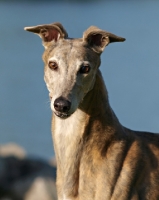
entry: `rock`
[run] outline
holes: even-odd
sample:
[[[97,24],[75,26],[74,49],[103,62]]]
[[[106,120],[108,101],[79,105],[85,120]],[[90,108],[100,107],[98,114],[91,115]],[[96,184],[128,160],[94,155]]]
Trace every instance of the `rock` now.
[[[27,192],[25,196],[25,200],[55,200],[57,199],[56,194],[55,184],[53,180],[51,178],[45,179],[41,177],[39,177],[35,179],[31,187],[28,192]]]
[[[12,156],[0,156],[0,200],[5,200],[3,199],[12,200],[57,200],[56,193],[55,181],[56,173],[56,168],[50,165],[50,164],[43,160],[35,158],[28,158],[26,157],[24,158]]]
[[[14,143],[7,143],[9,144],[1,145],[0,146],[0,156],[11,156],[11,155],[15,156],[19,158],[24,158],[26,155],[26,153],[24,149],[20,146]]]

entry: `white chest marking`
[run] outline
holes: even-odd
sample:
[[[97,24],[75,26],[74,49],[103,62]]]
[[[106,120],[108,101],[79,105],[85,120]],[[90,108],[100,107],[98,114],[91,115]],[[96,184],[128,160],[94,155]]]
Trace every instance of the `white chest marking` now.
[[[86,116],[87,114],[82,111],[78,109],[68,118],[66,119],[61,119],[55,116],[55,126],[53,131],[54,137],[54,142],[56,146],[56,150],[58,155],[60,156],[63,161],[71,156],[73,156],[76,149],[78,149],[78,145],[81,138],[83,134],[85,127],[86,120]]]

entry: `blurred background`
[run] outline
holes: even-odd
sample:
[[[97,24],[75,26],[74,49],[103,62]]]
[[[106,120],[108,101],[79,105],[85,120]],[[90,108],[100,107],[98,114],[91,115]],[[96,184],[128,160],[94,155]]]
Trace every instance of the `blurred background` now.
[[[51,134],[51,113],[48,94],[43,78],[43,63],[41,57],[44,50],[39,37],[23,30],[24,26],[29,26],[55,22],[58,21],[62,23],[68,32],[70,37],[82,37],[83,31],[87,29],[90,25],[95,25],[105,30],[126,38],[125,43],[115,43],[108,46],[102,56],[101,70],[109,93],[110,103],[114,111],[123,125],[135,130],[143,130],[155,132],[159,132],[159,41],[158,37],[159,31],[159,1],[149,1],[99,0],[93,1],[89,0],[69,1],[65,0],[35,1],[13,1],[1,0],[0,3],[0,145],[13,142],[23,147],[29,155],[33,155],[47,159],[54,157]]]

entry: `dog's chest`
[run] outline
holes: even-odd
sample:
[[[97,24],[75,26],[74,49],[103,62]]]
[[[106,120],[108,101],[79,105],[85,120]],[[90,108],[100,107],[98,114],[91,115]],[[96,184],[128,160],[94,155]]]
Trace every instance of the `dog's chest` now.
[[[81,141],[85,129],[86,123],[86,119],[87,117],[85,113],[78,109],[77,110],[77,111],[68,118],[63,120],[55,116],[54,118],[53,129],[53,139],[56,153],[62,162],[63,162],[72,156],[76,156],[73,154],[76,154],[76,151],[78,151],[80,141]]]

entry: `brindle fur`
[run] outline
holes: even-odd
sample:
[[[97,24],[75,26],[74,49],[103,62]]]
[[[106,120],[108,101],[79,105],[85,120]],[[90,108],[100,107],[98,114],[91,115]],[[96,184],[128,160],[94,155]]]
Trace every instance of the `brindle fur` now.
[[[122,126],[109,105],[108,94],[99,69],[100,61],[100,55],[106,46],[112,42],[124,41],[124,38],[122,38],[92,26],[84,32],[83,38],[77,39],[68,38],[67,32],[59,22],[54,24],[26,27],[25,30],[33,32],[37,34],[42,38],[45,51],[43,55],[43,59],[45,64],[45,73],[44,78],[51,97],[51,107],[53,111],[52,124],[52,132],[57,163],[57,191],[59,200],[159,200],[159,136],[153,133],[134,131],[128,129]],[[72,104],[70,109],[65,112],[57,112],[54,106],[55,100],[61,96]],[[88,74],[79,74],[79,68],[84,65],[89,65],[91,69]],[[48,66],[48,61],[56,61],[58,68],[57,70],[51,70]]]

